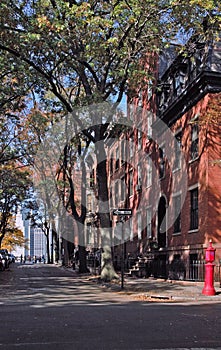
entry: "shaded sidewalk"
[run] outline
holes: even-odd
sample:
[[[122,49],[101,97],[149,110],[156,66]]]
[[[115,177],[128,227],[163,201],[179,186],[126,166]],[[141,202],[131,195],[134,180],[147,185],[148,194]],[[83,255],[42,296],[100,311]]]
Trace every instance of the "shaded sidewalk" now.
[[[121,294],[129,295],[133,298],[137,300],[150,301],[155,302],[159,301],[172,302],[193,301],[212,302],[221,302],[221,288],[220,283],[216,282],[215,281],[214,286],[216,291],[216,295],[212,296],[203,295],[202,292],[204,286],[204,282],[180,281],[173,281],[161,279],[143,278],[124,278],[124,289],[121,288],[121,280],[110,282],[112,283],[102,282],[96,277],[90,276],[88,280],[99,283],[103,288],[111,289],[113,292],[117,292]]]
[[[124,287],[122,290],[121,280],[121,276],[119,273],[119,279],[111,282],[105,282],[101,280],[98,275],[84,274],[78,274],[77,270],[68,269],[74,276],[91,283],[96,283],[100,288],[131,297],[134,300],[157,302],[217,302],[221,303],[221,286],[219,282],[215,282],[214,286],[216,293],[214,296],[203,295],[202,292],[204,286],[204,282],[171,280],[151,278],[139,278],[135,277],[133,278],[124,276]],[[60,268],[66,268],[60,266]]]

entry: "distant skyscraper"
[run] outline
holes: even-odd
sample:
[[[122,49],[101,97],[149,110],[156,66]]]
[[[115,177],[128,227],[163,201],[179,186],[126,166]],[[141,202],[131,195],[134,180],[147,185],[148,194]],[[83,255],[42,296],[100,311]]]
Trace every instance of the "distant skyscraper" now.
[[[43,231],[39,228],[35,227],[31,227],[30,230],[30,255],[32,256],[41,257],[46,255],[46,238]]]
[[[13,253],[17,256],[19,257],[22,255],[28,257],[28,256],[32,257],[34,256],[38,257],[42,257],[44,255],[46,258],[46,238],[41,228],[32,226],[31,224],[31,220],[27,218],[27,211],[25,210],[18,209],[18,211],[16,217],[16,226],[22,231],[24,236],[27,241],[26,247],[17,247]]]

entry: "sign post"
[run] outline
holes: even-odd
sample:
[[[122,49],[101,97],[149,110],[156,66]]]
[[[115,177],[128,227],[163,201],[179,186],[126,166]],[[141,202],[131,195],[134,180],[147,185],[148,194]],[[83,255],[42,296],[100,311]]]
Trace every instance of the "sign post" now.
[[[113,215],[122,217],[121,218],[122,226],[122,242],[121,259],[121,289],[124,289],[124,267],[125,269],[124,263],[125,253],[124,236],[124,231],[123,224],[126,216],[131,216],[132,214],[132,209],[126,208],[119,208],[113,210]]]

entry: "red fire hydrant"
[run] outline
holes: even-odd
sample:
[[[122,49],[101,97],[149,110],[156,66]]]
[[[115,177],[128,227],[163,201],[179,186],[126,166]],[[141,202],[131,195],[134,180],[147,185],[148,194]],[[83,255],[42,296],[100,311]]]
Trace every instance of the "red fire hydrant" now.
[[[206,250],[206,257],[205,272],[205,276],[204,287],[202,291],[202,294],[210,296],[217,294],[214,288],[214,267],[215,265],[213,263],[215,259],[215,248],[212,247],[212,240],[210,240],[209,245],[209,246]]]

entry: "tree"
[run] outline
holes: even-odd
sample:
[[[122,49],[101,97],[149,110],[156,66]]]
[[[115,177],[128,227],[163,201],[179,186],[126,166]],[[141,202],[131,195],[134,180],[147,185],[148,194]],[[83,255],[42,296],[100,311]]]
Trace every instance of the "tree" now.
[[[76,230],[78,235],[79,257],[79,273],[83,273],[88,272],[86,261],[86,250],[84,238],[84,234],[81,229],[84,224],[86,216],[86,195],[87,173],[85,158],[87,154],[89,143],[83,136],[85,136],[79,133],[76,137],[72,138],[69,143],[64,146],[64,151],[59,158],[59,166],[57,170],[56,179],[58,193],[64,207],[69,213],[70,211],[75,221],[76,226],[73,224],[72,230]],[[75,239],[71,239],[72,244],[74,240]]]
[[[16,163],[11,161],[11,162],[1,166],[0,171],[0,246],[1,246],[2,241],[9,229],[11,220],[13,213],[16,213],[17,206],[23,202],[26,197],[28,190],[30,186],[30,181],[28,172],[23,169],[18,167],[20,166]]]
[[[94,150],[97,160],[98,193],[100,201],[99,216],[104,240],[105,235],[107,240],[103,245],[105,251],[103,263],[102,278],[109,279],[115,275],[110,265],[110,239],[108,230],[110,226],[106,166],[106,158],[104,142],[105,134],[117,106],[121,101],[125,93],[131,93],[128,83],[134,86],[141,86],[151,74],[152,67],[150,65],[147,72],[142,66],[140,59],[144,57],[151,57],[172,40],[176,39],[182,33],[197,33],[202,30],[202,22],[207,14],[207,22],[216,28],[219,20],[220,6],[217,1],[207,0],[203,1],[197,0],[185,1],[153,0],[102,1],[90,0],[86,1],[64,0],[38,0],[31,3],[27,0],[12,1],[3,0],[0,5],[1,25],[1,34],[0,49],[2,53],[1,66],[5,67],[10,60],[27,90],[31,87],[35,92],[41,102],[49,111],[61,114],[73,113],[74,119],[90,142],[94,143]],[[88,124],[74,113],[76,107],[112,100],[112,111],[107,114],[105,120],[98,115],[92,114]],[[189,19],[184,22],[184,17]]]
[[[17,246],[22,247],[26,247],[28,240],[24,237],[23,233],[20,229],[16,227],[15,216],[11,216],[11,217],[8,222],[7,228],[6,229],[6,233],[2,241],[2,248],[7,250],[10,251],[14,250]]]

